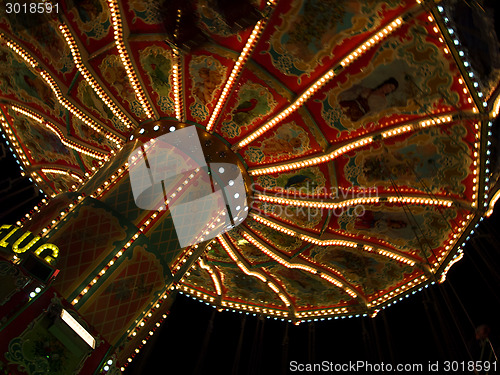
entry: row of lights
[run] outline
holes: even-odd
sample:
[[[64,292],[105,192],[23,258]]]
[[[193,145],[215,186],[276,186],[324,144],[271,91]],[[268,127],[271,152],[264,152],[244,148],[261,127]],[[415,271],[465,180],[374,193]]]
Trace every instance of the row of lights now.
[[[274,222],[270,220],[251,212],[249,216],[258,222],[267,226],[275,230],[277,230],[288,235],[293,236],[298,236],[298,233],[294,230],[288,228],[280,224]]]
[[[317,80],[289,106],[280,113],[239,142],[236,147],[241,148],[247,145],[278,124],[294,112],[307,101],[322,87],[335,76],[336,72],[343,68],[347,67],[350,63],[359,57],[374,45],[384,39],[388,35],[402,24],[402,19],[398,18],[350,54],[340,63],[340,67],[336,67],[329,70]]]
[[[84,198],[84,194],[77,196],[77,198],[72,202],[74,203],[69,204],[67,208],[63,211],[46,226],[42,229],[41,233],[38,234],[39,236],[47,238],[50,236],[50,231],[58,225],[64,218],[66,216],[73,211],[76,207]],[[46,204],[48,204],[47,201]]]
[[[304,264],[296,263],[291,263],[287,261],[269,249],[252,236],[246,232],[242,232],[242,236],[261,251],[272,259],[276,261],[283,266],[287,268],[297,269],[308,272],[313,274],[317,274],[318,270],[313,267]],[[342,284],[340,282],[336,281],[337,282],[336,286],[342,287]]]
[[[473,173],[474,175],[473,196],[474,201],[471,206],[476,207],[476,195],[479,187],[478,177],[480,168],[479,164],[480,138],[480,126],[476,122],[475,127],[476,131],[474,148],[475,146],[474,156],[475,160],[473,162],[474,168]],[[461,237],[461,233],[469,224],[472,219],[472,214],[468,214],[466,218],[467,219],[462,221],[460,226],[457,231],[459,233],[454,233],[438,260],[441,261],[447,253],[449,253]],[[450,268],[456,263],[463,258],[463,246],[471,237],[474,233],[474,228],[459,247],[457,252],[446,266],[441,275],[439,282],[441,283],[446,280],[446,276]],[[484,207],[488,209],[488,201],[489,179],[488,175],[490,171],[489,168],[491,151],[489,150],[491,143],[488,139],[486,148],[485,179]],[[490,216],[493,211],[493,207],[500,196],[500,192],[497,192],[490,201],[489,208],[485,214],[486,217]],[[494,109],[490,113],[490,118],[493,118],[498,115],[498,108],[496,108],[496,103],[500,101],[498,97],[495,101]],[[488,137],[492,136],[491,128],[493,124],[490,120],[488,123]],[[481,217],[478,223],[476,223],[475,228],[479,227],[479,222],[485,218]],[[435,263],[436,270],[440,263]],[[479,204],[479,199],[477,201]]]
[[[258,278],[261,282],[267,283],[267,281],[266,277],[261,274],[257,272],[250,271],[247,267],[239,258],[231,248],[222,235],[218,235],[217,238],[219,242],[230,257],[237,265],[246,275]]]
[[[33,207],[33,210],[30,211],[30,213],[26,213],[25,216],[18,221],[17,220],[16,224],[18,227],[22,227],[25,221],[28,220],[28,221],[31,220],[34,214],[35,213],[39,213],[41,208],[45,205],[49,204],[48,203],[48,200],[44,198],[38,203],[38,204]]]
[[[75,116],[81,120],[88,126],[100,133],[102,132],[106,133],[106,138],[111,140],[119,146],[121,145],[122,141],[119,137],[105,130],[72,104],[65,98],[64,98],[60,89],[54,80],[47,71],[40,69],[38,72],[40,75],[47,83],[54,93],[58,101]],[[6,36],[2,34],[0,38],[6,42],[7,46],[15,52],[31,65],[34,68],[39,65],[33,65],[34,59],[23,49],[18,45],[10,40],[8,40]]]
[[[253,196],[257,200],[269,203],[276,203],[282,205],[289,205],[299,207],[317,208],[324,209],[329,209],[333,210],[335,209],[347,207],[360,204],[371,203],[378,203],[380,198],[379,197],[365,198],[357,198],[344,201],[340,203],[333,202],[313,201],[294,199],[271,196],[257,193]]]
[[[152,109],[149,103],[138,79],[135,73],[123,41],[122,22],[119,13],[117,0],[107,0],[110,11],[114,33],[114,38],[120,58],[125,68],[128,78],[137,98],[141,105],[147,117],[152,119],[153,115]]]
[[[335,268],[330,265],[322,263],[321,266],[322,268],[326,269],[330,272],[341,278],[346,279],[344,275],[339,270]],[[313,264],[315,263],[315,260],[312,258],[303,254],[304,253],[298,253],[297,258]]]
[[[344,285],[336,280],[336,279],[329,275],[322,273],[321,272],[320,277],[326,280],[332,284],[344,289],[346,293],[350,295],[352,299],[353,298],[357,298],[358,295],[352,289],[342,286]]]
[[[27,109],[16,105],[12,105],[11,108],[12,110],[34,120],[40,124],[44,124],[42,123],[44,122],[42,117]]]
[[[357,198],[346,200],[338,203],[336,202],[311,201],[294,199],[271,196],[260,194],[255,194],[255,199],[269,203],[276,203],[282,205],[289,205],[298,207],[302,207],[326,209],[331,209],[333,210],[361,204],[372,204],[380,202],[381,197]],[[387,200],[390,203],[402,203],[424,205],[430,205],[451,207],[453,203],[451,200],[443,199],[412,197],[388,197]]]
[[[367,305],[367,307],[374,307],[387,302],[390,300],[395,298],[401,294],[427,281],[427,277],[424,275],[419,276],[421,277],[416,278],[401,286],[392,291],[389,292],[371,301]]]
[[[38,67],[38,62],[16,43],[7,38],[4,33],[0,33],[0,40],[4,41],[8,47],[18,54],[21,57],[34,69]]]
[[[278,124],[283,120],[293,113],[313,95],[317,91],[325,84],[335,76],[335,72],[334,69],[331,69],[326,73],[313,84],[303,93],[291,104],[285,109],[266,123],[257,129],[249,135],[243,139],[237,144],[236,148],[241,148],[247,145],[260,136]]]
[[[82,290],[72,303],[74,305],[91,289],[106,272],[111,267],[115,264],[115,263],[132,244],[141,234],[146,233],[148,229],[162,212],[164,207],[162,206],[156,211],[141,224],[138,231],[130,239],[101,270],[95,278],[85,287]],[[119,176],[125,173],[128,163],[126,163],[123,167],[118,169],[117,173],[113,174],[111,177],[111,182],[105,181],[103,185],[101,185],[91,197],[97,197],[105,192],[106,189],[109,189],[112,184],[118,180]],[[168,204],[178,193],[182,188],[181,186],[173,191],[165,203]],[[194,177],[196,173],[192,173],[182,184],[185,185]]]
[[[464,80],[461,76],[458,80],[459,83],[462,88],[463,93],[467,95],[469,92]],[[473,102],[472,97],[469,95],[468,94],[467,101],[470,104],[474,103]],[[473,113],[478,113],[478,111],[475,105],[473,107]]]
[[[485,176],[484,197],[484,208],[488,208],[488,201],[487,203],[489,192],[489,176],[490,170],[489,168],[491,152],[491,148],[492,144],[490,140],[487,140],[486,147],[486,159],[485,166],[486,164],[485,172]],[[488,123],[488,137],[492,137],[491,126],[492,128],[492,123],[490,120]],[[478,144],[479,137],[476,137],[477,148],[479,149],[479,142]]]
[[[87,147],[81,145],[71,140],[66,139],[62,133],[58,128],[51,124],[45,121],[45,126],[50,130],[57,135],[61,142],[66,146],[76,151],[84,154],[94,158],[98,160],[102,160],[106,159],[106,154],[102,152],[98,152],[91,149]]]
[[[81,291],[76,298],[72,301],[72,305],[76,305],[84,295],[88,293],[88,292],[99,280],[99,279],[105,275],[109,268],[111,268],[116,262],[132,244],[142,233],[142,231],[140,228],[131,238],[99,272]],[[154,220],[158,214],[156,211],[149,219]]]
[[[493,103],[492,108],[490,112],[490,119],[493,119],[497,117],[500,111],[500,96],[499,94]]]
[[[140,351],[147,343],[147,342],[154,334],[156,330],[160,327],[163,322],[167,317],[167,314],[163,314],[161,318],[156,322],[154,327],[153,328],[149,330],[148,334],[141,340],[139,346],[135,348],[133,353],[128,357],[126,361],[120,368],[121,371],[124,372],[126,368],[127,367],[128,367],[135,357]],[[133,335],[134,336],[137,334],[135,330]],[[141,322],[142,325],[145,322]]]
[[[385,27],[368,40],[362,44],[355,50],[343,59],[340,63],[342,67],[346,67],[365,53],[371,48],[378,43],[387,37],[391,33],[400,27],[403,23],[402,17],[399,17]]]
[[[245,274],[255,277],[259,278],[262,282],[266,283],[278,296],[285,304],[287,307],[291,305],[291,303],[287,295],[281,292],[280,288],[270,281],[267,281],[266,277],[261,274],[257,272],[250,271],[241,260],[236,255],[231,248],[226,242],[222,236],[218,236],[217,238],[231,258]],[[285,288],[281,285],[280,285],[283,290]]]
[[[174,61],[172,69],[172,74],[174,94],[175,111],[177,120],[181,122],[185,121],[184,120],[183,111],[183,105],[181,97],[182,87],[182,75],[180,70],[181,68],[181,61],[182,61],[179,50],[173,48],[173,59]]]
[[[95,198],[102,196],[105,192],[110,190],[117,182],[121,180],[121,178],[128,170],[129,166],[127,161],[126,163],[119,167],[117,171],[114,173],[95,190],[90,196],[90,197]],[[93,173],[95,171],[95,167],[93,167],[92,169]]]
[[[473,208],[477,207],[478,201],[479,178],[480,168],[480,126],[478,122],[474,124],[476,130],[474,147],[473,156],[474,157],[473,164],[473,175],[472,198],[472,202],[471,204]]]
[[[437,206],[450,207],[454,204],[452,200],[444,199],[429,198],[413,197],[390,197],[387,199],[389,203],[400,203],[420,205],[430,205]]]
[[[192,298],[215,308],[219,311],[228,311],[237,312],[238,309],[240,313],[244,312],[248,315],[253,314],[253,316],[257,316],[257,314],[262,314],[269,318],[274,317],[276,321],[280,316],[282,321],[285,321],[285,317],[289,316],[289,312],[269,307],[263,307],[236,302],[222,300],[219,306],[214,305],[215,298],[211,296],[183,285],[178,287],[178,288],[183,290],[178,293],[185,294]]]
[[[63,24],[59,24],[59,29],[62,33],[69,47],[73,57],[74,62],[77,68],[88,83],[101,100],[105,103],[115,116],[119,118],[122,123],[128,128],[131,128],[132,123],[109,97],[96,81],[82,62],[81,56],[76,43],[67,26]]]
[[[448,272],[452,266],[463,258],[464,253],[462,252],[456,254],[455,255],[452,259],[447,265],[443,271],[439,280],[439,283],[443,283],[446,279],[446,276]]]
[[[437,8],[442,16],[449,35],[452,40],[454,45],[458,49],[460,45],[460,41],[458,39],[456,32],[451,25],[451,23],[448,17],[444,16],[444,9],[440,4]],[[472,83],[474,87],[477,91],[478,98],[483,98],[483,94],[479,88],[479,84],[475,77],[471,64],[466,60],[462,60],[462,62]],[[465,55],[464,51],[461,48],[458,52],[459,56],[463,59]],[[487,103],[485,100],[483,103],[483,107],[487,107]],[[469,96],[468,101],[471,105],[472,100]],[[468,92],[464,87],[464,93],[467,94]],[[474,107],[475,112],[478,110]]]
[[[296,162],[289,163],[271,167],[262,168],[258,168],[249,170],[250,175],[255,176],[259,176],[261,175],[287,171],[305,168],[317,165],[323,163],[331,161],[343,154],[351,151],[356,148],[363,147],[373,142],[373,137],[366,137],[358,141],[350,143],[341,147],[334,151],[324,155],[311,158]]]
[[[465,229],[470,222],[472,218],[473,214],[467,214],[466,219],[461,221],[459,226],[456,228],[456,232],[454,231],[453,235],[448,240],[445,244],[444,249],[440,252],[436,262],[434,264],[435,269],[432,269],[433,272],[439,266],[439,262],[443,260],[446,255],[450,253],[456,244],[459,239],[461,234]]]
[[[403,125],[405,126],[397,127],[397,128],[382,132],[381,134],[383,139],[387,138],[411,131],[413,128],[413,126],[409,125]]]
[[[498,190],[491,199],[489,205],[487,212],[485,214],[486,217],[490,217],[493,212],[494,207],[497,202],[500,198],[500,190]]]
[[[320,274],[320,276],[332,284],[342,289],[348,293],[351,297],[355,298],[357,297],[357,293],[339,281],[335,278],[328,275],[323,276],[324,273],[313,267],[306,265],[298,263],[291,263],[287,261],[273,252],[246,232],[242,232],[242,236],[260,250],[271,258],[287,268],[292,269],[297,269],[308,272],[315,275]]]
[[[219,115],[221,110],[225,103],[227,98],[237,79],[240,72],[248,58],[252,52],[258,38],[265,24],[265,20],[259,20],[255,26],[242,51],[234,65],[229,77],[216,104],[205,129],[209,132],[211,132]]]
[[[133,155],[131,159],[134,165],[130,166],[128,162],[126,162],[121,166],[118,169],[108,180],[104,181],[102,185],[99,187],[90,195],[93,199],[103,195],[107,191],[115,184],[120,180],[123,175],[140,160]],[[153,147],[157,141],[153,139],[149,142],[144,151],[146,151]],[[97,171],[95,167],[92,167],[92,173],[95,173]],[[106,157],[105,161],[108,161],[110,157]],[[99,161],[99,165],[103,165],[102,161]],[[84,174],[88,177],[91,175],[88,173]]]
[[[250,175],[254,176],[258,176],[266,174],[281,172],[305,168],[334,160],[338,157],[355,149],[365,146],[374,142],[376,136],[369,136],[347,144],[335,150],[321,156],[312,157],[304,160],[270,167],[253,169],[249,170]],[[415,128],[416,124],[409,124],[387,131],[381,133],[382,137],[386,138],[396,136],[410,131]],[[419,122],[417,126],[422,126],[425,122],[425,126],[440,125],[453,121],[451,116],[443,116],[438,118]]]
[[[340,240],[335,239],[333,240],[321,240],[304,234],[300,234],[270,220],[264,218],[252,212],[250,216],[258,222],[271,228],[292,236],[295,236],[304,241],[320,246],[338,246],[354,248],[359,247],[357,243],[352,241]],[[375,249],[370,246],[364,246],[364,250],[382,255],[395,260],[409,265],[413,267],[416,263],[412,260],[384,249]],[[447,203],[443,203],[443,205],[447,205]]]
[[[121,138],[105,130],[93,120],[71,103],[65,98],[63,96],[60,89],[57,85],[54,79],[45,71],[41,69],[40,74],[53,91],[58,101],[68,110],[75,116],[82,121],[88,126],[94,130],[99,133],[105,133],[105,137],[115,143],[119,148],[123,142]]]
[[[186,263],[189,258],[199,246],[196,243],[196,245],[188,247],[181,255],[181,256],[177,258],[173,265],[172,270],[172,274],[174,275],[180,270],[184,263]]]
[[[379,254],[388,258],[393,259],[399,262],[407,264],[412,267],[416,264],[415,261],[403,256],[384,249],[376,249],[373,247],[368,245],[364,245],[362,249],[368,252]]]
[[[200,258],[198,262],[198,263],[202,269],[207,270],[210,275],[213,281],[216,291],[218,295],[222,295],[222,289],[221,284],[217,276],[216,272],[210,265],[206,264],[202,258]]]
[[[435,117],[425,120],[419,122],[419,126],[422,128],[428,128],[426,127],[441,125],[449,123],[454,119],[451,115],[443,115],[445,116]]]
[[[287,307],[291,305],[289,298],[283,293],[281,291],[279,287],[275,285],[272,281],[267,281],[266,277],[259,273],[258,272],[250,271],[242,261],[238,258],[229,245],[222,236],[217,236],[218,240],[231,258],[246,275],[255,277],[268,285],[278,296],[285,304]]]
[[[252,312],[256,314],[256,313],[260,313],[269,315],[284,316],[288,316],[288,311],[279,310],[267,307],[267,308],[240,303],[227,301],[222,301],[221,304],[223,307],[227,307],[227,311],[229,311],[229,308],[234,309],[231,311],[235,312],[234,308],[235,309]]]
[[[227,301],[222,301],[221,304],[222,307],[226,307],[225,311],[237,312],[235,309],[240,310],[239,312],[242,313],[246,310],[246,315],[249,315],[253,313],[253,316],[257,316],[257,313],[264,314],[268,319],[275,315],[274,319],[277,320],[281,316],[281,320],[285,321],[284,317],[289,315],[288,311],[286,311],[275,309],[269,307],[265,308],[257,306],[249,305],[243,303]],[[197,298],[190,294],[194,294],[194,291],[197,296],[202,298],[206,300],[214,301],[213,297],[208,298],[204,293],[201,293],[190,288],[183,286],[186,295],[196,300]],[[215,305],[210,305],[220,311],[225,310]],[[205,302],[201,299],[197,301]],[[208,305],[211,303],[204,302]],[[184,294],[183,291],[179,293]]]
[[[349,312],[348,308],[344,307],[340,307],[342,308],[336,308],[324,309],[313,311],[308,311],[298,312],[295,314],[297,318],[304,318],[317,316],[321,316],[339,314],[346,314]]]
[[[63,175],[71,177],[81,183],[83,182],[83,179],[75,173],[70,171],[60,169],[50,168],[43,168],[40,170],[44,173],[50,173]]]
[[[144,311],[142,318],[135,320],[135,327],[131,330],[127,331],[129,332],[128,338],[131,339],[137,336],[137,335],[145,326],[148,320],[152,317],[155,310],[159,308],[164,301],[168,298],[171,291],[167,290],[160,295],[158,299],[151,304],[149,311]],[[159,327],[158,323],[155,324]]]
[[[351,241],[332,239],[334,240],[321,240],[305,234],[301,234],[282,225],[265,218],[254,213],[249,213],[251,217],[258,222],[267,226],[273,229],[294,237],[296,237],[302,240],[316,245],[323,246],[342,246],[354,248],[357,247],[357,243]]]
[[[288,308],[291,304],[289,300],[280,290],[275,284],[270,281],[267,284],[278,296],[283,302]]]
[[[211,302],[214,303],[215,301],[215,297],[204,293],[187,286],[178,284],[176,287],[177,289],[181,289],[183,290],[179,292],[182,294],[186,293],[194,299],[201,298],[204,300],[199,299],[200,302],[204,302],[207,303]]]
[[[415,262],[406,258],[391,252],[385,250],[379,249],[377,250],[378,254],[382,255],[395,260],[409,265],[413,267],[415,264]]]
[[[441,32],[432,15],[428,15],[428,21],[432,24],[434,24],[432,31],[437,35],[438,39],[443,45],[443,51],[447,56],[450,52],[448,47],[443,38],[443,34]],[[463,86],[462,91],[467,97],[467,101],[470,105],[474,102],[470,94],[468,88],[464,84],[464,83],[461,77],[458,82]],[[459,42],[456,38],[452,37],[454,46],[458,46]],[[448,32],[450,36],[455,33],[453,29],[448,28]],[[472,106],[473,113],[478,113],[478,110],[475,105]],[[443,14],[444,8],[438,5],[438,10]],[[460,57],[464,57],[464,52],[460,50],[458,53]],[[469,67],[471,65],[466,61],[463,62],[465,67]],[[476,89],[479,85],[478,82],[474,82],[473,84]],[[448,24],[449,22],[448,18],[444,16],[445,23]],[[482,97],[483,95],[480,91],[477,96]],[[472,79],[473,73],[470,71],[469,75]],[[487,106],[486,102],[484,106]]]
[[[10,106],[14,111],[32,119],[43,125],[44,125],[60,139],[61,143],[70,148],[99,160],[103,160],[106,156],[103,152],[97,152],[87,147],[81,145],[71,140],[67,139],[61,131],[55,126],[49,122],[44,120],[42,117],[28,109],[15,105]]]
[[[149,311],[144,311],[142,318],[136,319],[135,322],[135,326],[132,330],[128,330],[129,334],[128,336],[130,340],[137,335],[145,326],[147,322],[153,315],[156,309],[160,308],[161,304],[167,299],[170,293],[170,290],[165,290],[158,298],[156,301],[152,302]],[[156,325],[158,327],[161,325],[157,322]]]
[[[273,221],[267,219],[254,213],[249,214],[254,220],[271,228],[291,236],[299,238],[299,239],[316,245],[323,246],[341,246],[350,247],[354,248],[357,247],[357,243],[350,241],[333,239],[329,240],[323,240],[304,234],[300,234],[297,232]]]
[[[357,244],[351,241],[332,239],[334,240],[320,240],[311,236],[303,234],[299,234],[298,238],[304,241],[315,244],[315,245],[324,246],[339,246],[355,248]]]

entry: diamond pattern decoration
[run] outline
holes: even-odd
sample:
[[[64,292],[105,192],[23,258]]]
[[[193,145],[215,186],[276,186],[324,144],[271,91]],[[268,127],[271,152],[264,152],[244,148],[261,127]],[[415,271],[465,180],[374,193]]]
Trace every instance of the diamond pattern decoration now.
[[[150,249],[157,253],[159,258],[160,258],[171,268],[174,260],[181,250],[170,212],[166,212],[163,216],[161,222],[154,228],[148,232],[150,244]]]
[[[56,244],[60,250],[59,260],[57,266],[61,271],[54,284],[62,294],[66,297],[82,282],[85,277],[99,265],[109,254],[114,249],[127,239],[127,231],[111,213],[101,208],[97,208],[84,205],[80,209],[76,217],[60,229],[54,236],[50,238],[50,242]]]
[[[79,311],[89,323],[97,329],[109,343],[114,344],[122,336],[123,328],[129,326],[137,315],[137,311],[142,311],[153,297],[153,295],[165,286],[162,267],[155,255],[147,251],[142,246],[138,245],[133,248],[133,257],[124,261],[105,282],[99,289],[84,305]]]
[[[59,216],[61,211],[65,210],[72,201],[76,198],[77,194],[73,193],[66,193],[58,195],[52,199],[49,205],[43,206],[41,208],[38,212],[33,215],[26,228],[33,233],[40,233],[44,227],[50,224],[52,220]]]
[[[112,207],[119,212],[129,220],[135,223],[138,219],[146,214],[152,214],[148,211],[143,210],[136,206],[131,188],[128,173],[117,185],[112,188],[110,192],[105,195],[103,202],[107,204]]]

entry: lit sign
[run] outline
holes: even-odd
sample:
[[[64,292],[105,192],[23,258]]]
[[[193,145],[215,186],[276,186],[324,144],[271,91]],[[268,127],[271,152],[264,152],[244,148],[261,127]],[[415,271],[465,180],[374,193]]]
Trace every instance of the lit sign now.
[[[8,249],[10,248],[14,253],[21,254],[30,250],[37,256],[52,264],[58,256],[59,250],[57,246],[52,244],[46,243],[40,244],[37,248],[35,245],[42,239],[38,236],[34,236],[31,232],[26,232],[16,239],[18,232],[20,228],[9,225],[2,225],[0,228],[0,239],[0,250],[3,248]],[[42,258],[42,253],[46,254]]]
[[[73,317],[70,313],[63,309],[60,316],[65,323],[71,328],[93,349],[95,349],[95,338],[79,323]]]

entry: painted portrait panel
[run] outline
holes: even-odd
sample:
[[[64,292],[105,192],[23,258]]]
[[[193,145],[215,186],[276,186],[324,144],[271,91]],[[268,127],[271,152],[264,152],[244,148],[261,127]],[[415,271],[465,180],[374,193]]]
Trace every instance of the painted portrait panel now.
[[[208,117],[210,112],[208,105],[212,103],[216,98],[215,92],[219,90],[222,85],[226,75],[227,67],[223,66],[221,62],[209,55],[201,55],[193,57],[189,64],[189,71],[191,83],[191,90],[190,97],[194,100],[189,108],[193,117],[201,122],[205,121]]]
[[[277,129],[273,131],[271,136],[260,142],[260,145],[249,147],[245,152],[245,157],[251,162],[269,162],[285,158],[296,157],[303,155],[309,150],[311,150],[309,134],[301,127],[292,121],[284,124]]]

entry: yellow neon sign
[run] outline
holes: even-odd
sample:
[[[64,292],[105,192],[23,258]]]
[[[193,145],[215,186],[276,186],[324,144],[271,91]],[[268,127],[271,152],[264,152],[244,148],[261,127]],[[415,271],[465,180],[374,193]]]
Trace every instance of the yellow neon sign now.
[[[12,243],[6,241],[20,229],[16,227],[12,228],[12,225],[2,225],[0,228],[0,237],[5,230],[10,230],[7,234],[0,239],[0,247],[8,249],[9,247],[15,253],[20,254],[24,253],[32,248],[41,238],[33,235],[34,238],[29,241],[26,245],[22,246],[21,245],[32,233],[28,231],[25,233]],[[41,257],[42,252],[48,249],[52,253],[43,257],[44,260],[51,264],[55,261],[59,254],[59,250],[57,246],[49,243],[44,243],[37,247],[33,252],[36,256]]]

